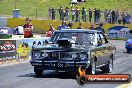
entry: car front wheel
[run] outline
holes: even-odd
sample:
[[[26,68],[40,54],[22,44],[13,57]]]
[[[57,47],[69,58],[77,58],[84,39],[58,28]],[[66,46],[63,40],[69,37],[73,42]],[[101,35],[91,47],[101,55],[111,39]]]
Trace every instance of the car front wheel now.
[[[127,49],[127,53],[130,53],[132,51],[128,50]]]
[[[106,65],[101,68],[102,69],[102,73],[111,73],[113,69],[113,59],[110,59]]]
[[[37,77],[38,77],[42,76],[43,72],[43,70],[41,69],[36,68],[38,67],[34,67],[34,71]]]
[[[86,68],[86,74],[96,74],[96,63],[97,62],[93,61],[92,62],[88,68]]]

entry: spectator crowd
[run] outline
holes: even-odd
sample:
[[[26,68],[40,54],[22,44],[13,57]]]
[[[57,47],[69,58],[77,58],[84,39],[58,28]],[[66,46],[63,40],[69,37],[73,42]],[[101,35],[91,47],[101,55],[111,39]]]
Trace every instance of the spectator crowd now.
[[[108,23],[113,24],[117,23],[122,24],[129,24],[131,23],[131,19],[132,19],[129,13],[125,11],[114,10],[110,10],[106,9],[104,11],[100,9],[94,8],[96,9],[90,9],[92,8],[87,9],[84,7],[83,6],[80,10],[78,7],[73,8],[72,6],[71,8],[65,7],[67,8],[60,7],[59,9],[51,8],[49,8],[48,12],[48,16],[50,20],[56,20],[57,14],[59,15],[59,20],[66,21],[80,22],[82,20],[84,22],[89,22],[98,23],[103,22],[102,19],[102,18],[104,19],[104,23]]]

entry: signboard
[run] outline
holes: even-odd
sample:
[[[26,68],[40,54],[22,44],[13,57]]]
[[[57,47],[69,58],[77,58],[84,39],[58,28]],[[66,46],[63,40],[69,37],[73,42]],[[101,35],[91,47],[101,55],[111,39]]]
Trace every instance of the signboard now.
[[[16,40],[0,40],[0,61],[10,61],[11,60],[16,59]]]
[[[16,46],[17,58],[20,59],[29,59],[31,50],[33,45],[44,45],[46,38],[25,38],[23,39],[17,39],[16,42]]]
[[[7,39],[2,40],[1,38],[0,43],[0,62],[4,62],[14,60],[25,59],[29,59],[31,50],[33,45],[35,44],[38,45],[44,45],[44,43],[46,39],[47,38],[22,38],[24,39],[8,40],[10,39],[5,40]]]

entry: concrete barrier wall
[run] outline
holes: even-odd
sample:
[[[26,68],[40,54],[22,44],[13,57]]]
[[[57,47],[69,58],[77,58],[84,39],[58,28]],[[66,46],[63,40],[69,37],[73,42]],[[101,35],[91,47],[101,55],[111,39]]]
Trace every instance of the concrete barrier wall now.
[[[30,22],[33,24],[34,28],[34,32],[43,33],[45,33],[49,28],[49,24],[53,24],[53,25],[56,30],[61,23],[61,21],[57,21],[47,20],[38,20],[34,19]],[[13,28],[18,26],[19,25],[24,25],[26,23],[25,18],[8,18],[7,21],[7,26],[12,27]],[[104,24],[104,28],[106,31],[107,33],[107,30],[111,27],[118,25],[119,24]],[[91,25],[91,23],[83,22],[82,23],[83,28],[89,28]],[[74,22],[73,25],[72,29],[73,28],[77,28],[79,24],[79,22]],[[127,24],[123,26],[126,26],[131,29],[132,29],[132,24]],[[96,24],[95,27],[98,27],[99,25],[100,24]]]

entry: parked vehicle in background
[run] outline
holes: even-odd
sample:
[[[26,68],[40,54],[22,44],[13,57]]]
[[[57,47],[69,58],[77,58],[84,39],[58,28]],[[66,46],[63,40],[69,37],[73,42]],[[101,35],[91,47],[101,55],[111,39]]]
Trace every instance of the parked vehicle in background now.
[[[130,53],[132,50],[132,37],[126,41],[125,47],[127,51],[127,53]]]

